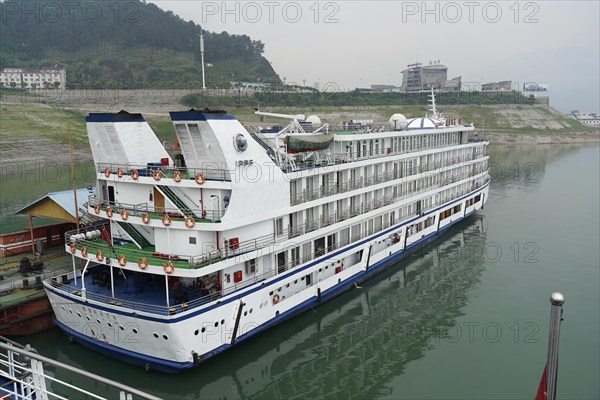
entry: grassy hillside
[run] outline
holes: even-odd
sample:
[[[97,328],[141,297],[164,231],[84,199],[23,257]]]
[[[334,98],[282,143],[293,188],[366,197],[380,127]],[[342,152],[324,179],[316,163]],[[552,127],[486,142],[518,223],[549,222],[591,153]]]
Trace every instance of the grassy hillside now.
[[[47,0],[6,0],[0,3],[0,67],[20,67],[33,69],[56,64],[64,65],[67,71],[68,87],[161,88],[184,88],[200,86],[201,78],[199,47],[200,26],[182,19],[171,12],[165,12],[153,4],[138,0],[119,2],[80,0],[64,3]],[[205,61],[213,66],[206,69],[208,86],[217,87],[229,86],[229,80],[259,81],[278,83],[279,78],[267,60],[262,55],[265,45],[244,35],[230,35],[226,32],[217,33],[205,32]],[[25,14],[24,10],[38,12],[38,16]],[[63,9],[67,3],[73,12]]]

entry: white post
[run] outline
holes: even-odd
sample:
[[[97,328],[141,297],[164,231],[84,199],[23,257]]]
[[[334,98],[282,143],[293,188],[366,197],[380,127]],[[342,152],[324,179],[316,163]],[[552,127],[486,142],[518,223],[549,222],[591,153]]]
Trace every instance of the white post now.
[[[169,292],[168,279],[168,275],[165,275],[165,279],[166,297],[166,302],[168,308],[170,306],[169,301]]]
[[[84,268],[82,272],[81,282],[82,286],[82,298],[86,299],[86,292],[85,283],[85,279],[84,281],[85,274],[90,263],[90,260],[88,259]]]
[[[551,295],[550,301],[551,303],[551,311],[549,335],[549,344],[547,362],[547,400],[556,400],[556,389],[558,365],[558,350],[560,331],[560,327],[563,311],[562,306],[565,300],[563,294],[556,292]]]
[[[204,45],[203,32],[201,28],[200,39],[200,48],[201,58],[202,78],[202,85],[203,85],[202,89],[204,90],[206,89],[205,80],[205,72],[204,53]]]
[[[75,257],[76,256],[72,255],[72,260],[74,280],[75,286],[77,285],[76,270],[76,266]]]
[[[114,282],[113,269],[112,265],[109,265],[110,270],[111,286],[111,294],[113,299],[115,298],[114,289]]]

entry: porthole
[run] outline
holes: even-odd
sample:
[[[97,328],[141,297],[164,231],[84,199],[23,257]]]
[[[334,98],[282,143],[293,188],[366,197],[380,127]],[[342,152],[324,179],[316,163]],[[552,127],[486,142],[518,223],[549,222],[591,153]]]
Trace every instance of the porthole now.
[[[67,310],[72,314],[73,314],[73,313],[72,309]]]
[[[223,318],[221,321],[221,325],[222,325],[226,322],[225,321]]]
[[[168,340],[168,336],[167,335],[163,335],[163,339],[166,340]]]
[[[194,334],[196,337],[199,333],[199,331],[197,328],[194,332]]]
[[[138,332],[139,331],[135,328],[132,329],[132,330],[134,334],[137,334]]]
[[[207,330],[206,329],[204,326],[201,330],[202,334],[203,333]]]
[[[286,288],[289,288],[290,286],[289,282],[286,286]]]
[[[248,312],[246,311],[244,311],[244,316],[247,316]]]
[[[155,338],[159,338],[159,335],[157,333],[153,333],[153,335]]]
[[[97,323],[100,324],[101,324],[101,323],[100,319],[97,319]]]
[[[112,324],[109,320],[107,323],[107,325],[111,328],[112,328]]]
[[[86,315],[86,319],[89,321],[91,321],[91,320],[90,316]]]
[[[61,306],[63,310],[67,310],[66,309],[64,305]]]
[[[124,331],[124,329],[125,329],[123,325],[119,325],[119,329],[122,331]]]
[[[77,312],[78,317],[82,318],[81,317],[81,316],[80,312]]]
[[[280,292],[281,292],[282,289],[280,288],[279,287],[277,291]]]
[[[253,310],[252,307],[249,311],[250,315],[251,314]]]
[[[216,327],[218,327],[218,322],[215,322],[214,325]]]

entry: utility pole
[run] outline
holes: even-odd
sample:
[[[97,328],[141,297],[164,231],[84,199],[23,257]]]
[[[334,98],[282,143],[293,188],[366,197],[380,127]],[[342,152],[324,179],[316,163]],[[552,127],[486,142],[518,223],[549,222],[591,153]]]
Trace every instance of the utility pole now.
[[[200,37],[200,50],[201,58],[202,78],[202,89],[204,90],[206,89],[205,78],[205,73],[204,52],[204,45],[203,32],[201,28]]]

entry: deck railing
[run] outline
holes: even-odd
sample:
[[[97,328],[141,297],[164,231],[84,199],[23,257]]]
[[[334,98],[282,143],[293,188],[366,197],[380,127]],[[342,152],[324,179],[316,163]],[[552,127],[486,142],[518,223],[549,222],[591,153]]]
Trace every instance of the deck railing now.
[[[0,336],[0,380],[2,384],[0,388],[0,398],[21,400],[32,399],[53,399],[82,398],[105,399],[110,398],[131,399],[136,398],[158,400],[159,398],[135,388],[124,385],[120,383],[40,355],[37,351],[29,346],[23,346],[9,339]],[[77,377],[77,383],[75,386],[72,380],[74,373]],[[45,367],[52,367],[53,371],[45,371]]]
[[[173,179],[175,172],[181,173],[182,180],[195,180],[198,174],[202,174],[205,180],[224,181],[231,181],[231,175],[229,170],[213,163],[204,163],[203,168],[193,168],[173,166],[166,166],[151,164],[143,165],[127,163],[96,163],[96,169],[97,173],[112,174],[122,173],[122,179],[131,178],[134,169],[139,176],[144,176],[153,177],[153,173],[156,173],[160,179],[166,178]]]
[[[147,212],[151,218],[156,217],[160,220],[164,214],[168,214],[172,218],[179,218],[184,219],[189,216],[193,215],[197,216],[196,222],[220,222],[221,218],[225,215],[227,209],[216,210],[192,208],[187,208],[182,209],[178,208],[149,206],[148,203],[143,203],[137,204],[116,202],[102,199],[94,195],[88,197],[89,207],[100,206],[100,211],[104,213],[109,206],[112,210],[114,219],[121,220],[119,215],[122,210],[126,210],[130,216],[142,217]]]
[[[113,297],[93,292],[93,288],[86,286],[85,294],[80,286],[72,285],[68,283],[64,283],[65,279],[58,279],[62,276],[52,278],[48,283],[54,288],[63,292],[79,296],[88,300],[120,307],[131,310],[164,316],[178,314],[204,305],[233,293],[239,290],[265,280],[278,274],[276,270],[271,270],[262,274],[256,274],[240,282],[221,290],[213,291],[206,295],[197,297],[185,302],[174,302],[168,305],[159,305],[133,301],[120,297]]]

